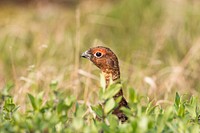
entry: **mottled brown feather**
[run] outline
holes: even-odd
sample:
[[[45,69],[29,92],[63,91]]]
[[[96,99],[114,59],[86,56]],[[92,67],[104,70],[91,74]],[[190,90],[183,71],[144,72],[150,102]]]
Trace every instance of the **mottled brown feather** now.
[[[103,73],[105,77],[106,81],[106,87],[108,87],[110,80],[111,77],[113,79],[111,80],[118,82],[116,83],[120,83],[120,70],[117,56],[112,52],[109,48],[101,46],[97,46],[97,47],[90,48],[90,49],[84,52],[81,56],[85,58],[87,58],[97,66]],[[122,97],[121,101],[119,103],[118,107],[115,108],[112,113],[116,115],[120,121],[124,122],[128,119],[126,115],[119,109],[122,107],[124,107],[129,108],[126,99],[124,98],[122,89],[120,89],[120,90],[114,97],[114,99],[117,99],[118,97]]]

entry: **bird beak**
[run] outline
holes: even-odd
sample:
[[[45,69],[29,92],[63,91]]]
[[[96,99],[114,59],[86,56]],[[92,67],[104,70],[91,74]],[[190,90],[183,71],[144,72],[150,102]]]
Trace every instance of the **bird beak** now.
[[[85,52],[81,54],[81,57],[90,59],[91,55],[89,52],[90,51],[85,51]]]

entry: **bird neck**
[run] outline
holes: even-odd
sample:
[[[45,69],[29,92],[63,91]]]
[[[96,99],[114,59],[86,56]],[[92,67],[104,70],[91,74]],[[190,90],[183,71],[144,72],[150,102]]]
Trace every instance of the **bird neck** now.
[[[116,69],[106,69],[102,71],[103,74],[105,78],[106,82],[106,86],[107,88],[110,84],[110,81],[113,81],[117,83],[120,83],[120,72],[119,68],[114,68]]]

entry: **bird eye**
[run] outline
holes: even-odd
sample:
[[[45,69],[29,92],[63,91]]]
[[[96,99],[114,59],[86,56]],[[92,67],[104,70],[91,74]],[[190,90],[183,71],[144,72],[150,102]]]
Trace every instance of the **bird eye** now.
[[[96,52],[95,55],[97,57],[101,57],[102,55],[102,53],[98,52]]]

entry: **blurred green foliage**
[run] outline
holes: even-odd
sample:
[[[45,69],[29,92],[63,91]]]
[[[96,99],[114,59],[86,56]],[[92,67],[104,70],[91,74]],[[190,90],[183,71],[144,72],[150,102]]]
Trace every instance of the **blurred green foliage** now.
[[[169,105],[164,109],[158,105],[153,105],[151,101],[148,100],[148,98],[135,93],[131,93],[129,101],[130,110],[126,108],[122,108],[128,117],[128,121],[122,124],[118,121],[117,117],[110,112],[116,104],[112,97],[116,93],[108,93],[111,97],[106,100],[103,104],[95,106],[94,105],[90,106],[83,103],[79,103],[73,96],[63,96],[59,91],[55,93],[56,90],[52,90],[50,98],[44,103],[41,99],[43,92],[42,92],[36,96],[29,94],[28,95],[30,101],[28,105],[33,107],[28,109],[23,113],[19,113],[17,105],[13,102],[12,98],[7,98],[4,103],[2,111],[1,109],[0,122],[0,131],[3,132],[98,132],[102,131],[106,132],[115,132],[119,133],[128,132],[138,132],[136,133],[153,132],[199,132],[200,128],[200,118],[199,120],[200,113],[198,101],[196,97],[192,97],[188,99],[181,96],[177,93],[176,94],[174,103]],[[115,89],[114,85],[108,89]],[[135,89],[130,88],[131,92]],[[98,119],[94,117],[97,115]]]

